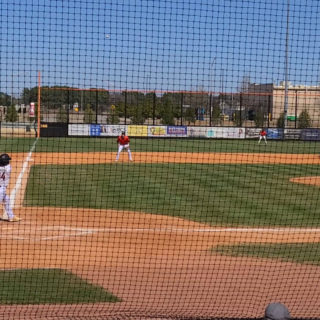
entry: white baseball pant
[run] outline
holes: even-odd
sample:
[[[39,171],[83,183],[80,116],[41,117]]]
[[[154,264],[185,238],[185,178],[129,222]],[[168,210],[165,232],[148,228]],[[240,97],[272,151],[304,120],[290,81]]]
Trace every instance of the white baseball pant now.
[[[129,160],[132,161],[132,157],[130,149],[129,144],[123,145],[119,144],[117,156],[116,157],[116,161],[118,161],[120,156],[120,154],[123,150],[124,149],[128,152]]]

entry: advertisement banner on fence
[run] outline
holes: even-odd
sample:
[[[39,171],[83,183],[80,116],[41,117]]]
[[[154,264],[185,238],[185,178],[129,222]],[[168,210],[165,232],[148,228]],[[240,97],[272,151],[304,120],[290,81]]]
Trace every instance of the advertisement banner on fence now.
[[[101,132],[101,128],[100,124],[91,124],[90,127],[90,136],[100,136]]]
[[[127,126],[125,125],[101,125],[101,131],[100,136],[112,136],[117,137],[122,134],[120,133],[123,131],[125,131],[127,135]]]
[[[246,128],[245,133],[245,137],[248,138],[258,138],[259,136],[259,132],[262,130],[259,128]]]
[[[300,139],[301,131],[300,129],[285,129],[284,132],[284,139],[287,140],[298,140]]]
[[[197,137],[206,138],[207,136],[208,128],[206,127],[188,127],[187,132],[187,136],[190,137]]]
[[[167,127],[165,126],[148,126],[148,136],[153,137],[166,137],[167,135]]]
[[[68,127],[68,135],[71,136],[90,136],[90,125],[88,124],[69,124]]]
[[[224,130],[225,133],[224,138],[235,139],[244,139],[245,137],[245,129],[243,128],[224,128],[228,130]]]
[[[130,136],[148,137],[148,126],[140,125],[129,125],[128,128],[128,133],[126,133]]]
[[[316,141],[320,140],[320,130],[318,129],[302,129],[301,132],[301,140],[307,140]]]
[[[284,129],[272,128],[268,128],[267,131],[267,138],[270,139],[283,139],[284,135]]]
[[[187,135],[187,127],[185,126],[167,126],[167,136],[172,137],[186,137]]]
[[[209,127],[207,131],[207,137],[210,138],[216,138],[235,139],[244,139],[245,137],[245,129],[243,128],[237,128],[231,127],[233,128],[227,127]]]

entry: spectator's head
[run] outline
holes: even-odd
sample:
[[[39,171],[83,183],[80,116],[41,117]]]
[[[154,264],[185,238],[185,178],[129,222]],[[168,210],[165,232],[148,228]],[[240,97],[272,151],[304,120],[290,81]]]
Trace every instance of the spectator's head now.
[[[271,303],[266,307],[265,312],[264,320],[288,320],[291,318],[290,315],[288,308],[284,305],[280,303]]]

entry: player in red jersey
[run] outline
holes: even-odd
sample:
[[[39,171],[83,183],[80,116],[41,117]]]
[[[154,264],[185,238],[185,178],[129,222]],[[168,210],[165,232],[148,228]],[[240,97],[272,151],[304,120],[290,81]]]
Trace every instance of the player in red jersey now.
[[[120,156],[120,154],[124,148],[128,153],[129,159],[129,160],[133,162],[132,157],[129,144],[130,140],[128,136],[125,135],[125,131],[122,131],[121,135],[117,138],[118,148],[118,152],[116,157],[116,161],[118,161]]]
[[[260,144],[260,143],[263,138],[266,145],[267,143],[267,138],[266,140],[267,134],[266,130],[262,129],[259,133],[259,140],[258,144]]]

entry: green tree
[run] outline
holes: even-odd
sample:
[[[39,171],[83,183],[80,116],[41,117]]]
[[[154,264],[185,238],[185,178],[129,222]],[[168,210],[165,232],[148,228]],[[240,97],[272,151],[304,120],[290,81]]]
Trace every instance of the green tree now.
[[[152,92],[146,94],[144,100],[143,114],[145,118],[145,119],[154,117],[153,116],[153,109],[154,93]]]
[[[255,126],[256,128],[260,128],[264,126],[264,113],[261,111],[257,111],[254,116],[254,120]]]
[[[277,127],[280,128],[284,128],[285,126],[285,117],[284,113],[281,113],[277,121]]]
[[[221,123],[221,110],[217,103],[213,106],[212,113],[212,120],[214,125],[217,125]]]
[[[94,123],[95,116],[94,112],[91,107],[90,104],[87,104],[85,109],[84,112],[84,123]]]
[[[12,122],[12,123],[17,121],[18,119],[18,114],[14,106],[9,106],[6,113],[5,118],[6,121],[8,122]]]
[[[170,111],[167,109],[171,109],[171,113],[173,114],[173,117],[177,118],[181,117],[181,102],[180,104],[181,98],[181,94],[179,93],[165,93],[161,98],[160,102],[162,102],[158,105],[160,109],[159,115],[160,113],[161,115],[165,112]]]
[[[132,124],[140,125],[144,124],[145,120],[145,117],[143,113],[143,108],[140,106],[135,106],[132,110],[132,115],[130,119]]]
[[[239,111],[235,111],[233,115],[233,119],[232,119],[233,121],[235,126],[237,127],[241,127],[243,124],[243,113],[242,113]]]
[[[10,97],[6,94],[2,92],[0,92],[0,105],[5,106],[10,106]]]
[[[68,114],[66,110],[64,109],[66,108],[60,107],[57,115],[57,120],[58,122],[67,123],[68,121]]]
[[[161,123],[164,125],[174,125],[175,123],[174,112],[173,114],[172,106],[169,100],[167,100],[162,104],[160,114],[161,119]]]
[[[109,115],[107,119],[107,124],[119,124],[120,120],[118,114],[118,107],[113,105],[111,108],[110,114]]]
[[[302,129],[305,128],[310,128],[311,126],[311,118],[307,111],[305,110],[301,112],[298,118],[298,128]]]
[[[195,123],[196,119],[195,112],[195,108],[191,107],[187,108],[186,109],[184,115],[185,121],[189,122],[188,123],[189,126],[190,124],[191,123]]]
[[[166,93],[161,97],[159,105],[158,103],[157,105],[158,113],[157,113],[160,119],[161,119],[161,123],[165,125],[175,125],[175,118],[180,118],[181,116],[181,109],[180,105],[181,95],[176,93]]]

